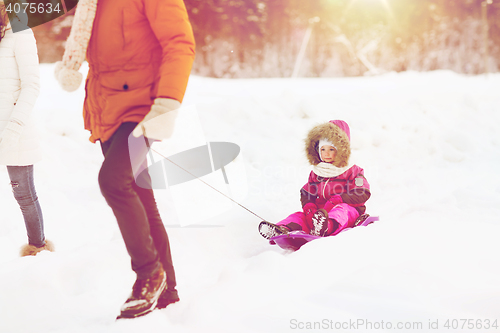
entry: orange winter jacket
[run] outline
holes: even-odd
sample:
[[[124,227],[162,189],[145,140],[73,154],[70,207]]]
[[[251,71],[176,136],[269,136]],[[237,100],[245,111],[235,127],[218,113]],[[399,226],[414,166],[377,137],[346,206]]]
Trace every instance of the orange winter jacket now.
[[[89,71],[86,83],[86,94],[83,114],[86,129],[91,131],[90,141],[100,140],[103,142],[109,139],[119,126],[124,122],[140,122],[150,110],[155,98],[160,97],[172,98],[182,102],[195,53],[195,44],[192,30],[183,0],[99,0],[87,53],[87,59],[89,63]]]

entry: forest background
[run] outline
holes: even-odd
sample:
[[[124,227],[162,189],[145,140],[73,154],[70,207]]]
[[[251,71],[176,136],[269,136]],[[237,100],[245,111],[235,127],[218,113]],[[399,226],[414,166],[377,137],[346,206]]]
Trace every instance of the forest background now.
[[[193,74],[210,77],[244,78],[253,77],[338,77],[377,74],[392,71],[426,71],[446,69],[465,74],[478,74],[488,72],[498,72],[500,67],[500,0],[185,0],[186,5],[194,31],[197,45]],[[51,63],[61,59],[64,51],[64,43],[69,33],[75,9],[68,14],[33,29],[38,42],[40,62]]]

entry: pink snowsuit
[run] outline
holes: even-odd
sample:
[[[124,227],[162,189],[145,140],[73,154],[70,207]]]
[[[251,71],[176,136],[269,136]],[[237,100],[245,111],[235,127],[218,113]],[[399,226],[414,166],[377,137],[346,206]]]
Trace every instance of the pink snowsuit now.
[[[364,175],[363,169],[355,165],[342,174],[333,178],[324,178],[317,175],[311,171],[308,182],[302,187],[301,192],[304,197],[304,194],[314,200],[308,201],[316,203],[318,209],[323,208],[330,198],[335,195],[340,195],[344,202],[338,204],[332,207],[328,213],[328,217],[338,222],[340,226],[338,229],[333,231],[332,235],[336,235],[344,229],[353,227],[358,216],[366,211],[365,202],[368,199],[370,186]],[[296,212],[276,224],[281,225],[286,225],[290,223],[295,223],[299,225],[304,232],[309,233],[309,229],[304,212]]]
[[[369,197],[369,185],[364,175],[363,169],[355,165],[337,177],[329,178],[324,178],[317,175],[311,171],[308,183],[304,185],[301,191],[302,197],[307,196],[311,199],[307,201],[315,203],[319,209],[324,208],[329,199],[335,195],[340,195],[343,202],[332,207],[328,212],[329,218],[338,222],[339,227],[330,234],[334,236],[346,228],[353,227],[358,216],[366,211],[365,202]],[[301,211],[292,214],[276,224],[281,225],[287,225],[291,223],[296,224],[289,226],[293,230],[298,230],[298,224],[304,232],[309,233],[310,229],[306,222],[306,215]]]
[[[366,211],[365,203],[370,197],[370,187],[364,175],[363,169],[354,165],[338,176],[332,177],[322,177],[311,171],[308,181],[301,189],[301,197],[302,207],[307,211],[311,205],[315,209],[323,208],[328,211],[329,219],[336,221],[328,235],[335,235],[346,228],[353,227],[355,222],[359,215]],[[331,164],[339,169],[347,167],[350,155],[350,129],[346,122],[339,120],[333,120],[316,126],[309,132],[305,141],[306,145],[306,154],[311,165],[316,166],[323,162],[319,153],[319,141],[325,140],[331,143],[336,149],[336,156]],[[306,216],[304,212],[296,212],[276,224],[286,226],[292,230],[302,230],[307,233],[311,231],[306,220]]]

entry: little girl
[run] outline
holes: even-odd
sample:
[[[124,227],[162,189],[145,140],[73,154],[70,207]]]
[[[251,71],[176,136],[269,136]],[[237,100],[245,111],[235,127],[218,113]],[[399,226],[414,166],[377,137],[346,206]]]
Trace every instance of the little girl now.
[[[365,203],[370,197],[369,185],[364,175],[363,169],[349,163],[350,152],[350,131],[347,123],[341,120],[334,120],[316,126],[309,132],[305,142],[306,154],[310,163],[313,167],[307,183],[300,189],[301,200],[303,211],[294,213],[276,224],[264,221],[259,224],[259,231],[262,236],[268,239],[272,237],[292,231],[301,230],[309,234],[319,236],[328,236],[337,234],[346,228],[353,227],[356,219],[366,211]]]

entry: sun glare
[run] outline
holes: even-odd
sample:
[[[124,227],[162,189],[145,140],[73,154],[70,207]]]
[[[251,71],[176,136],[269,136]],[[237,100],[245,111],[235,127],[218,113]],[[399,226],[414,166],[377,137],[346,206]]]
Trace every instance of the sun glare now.
[[[389,0],[350,0],[352,1],[348,4],[347,9],[348,10],[356,3],[376,3],[376,2],[380,3],[384,6],[388,13],[391,17],[394,17],[392,10],[388,1]]]
[[[391,17],[393,17],[394,16],[391,8],[388,2],[388,0],[378,0],[381,1],[384,6],[388,12]]]

